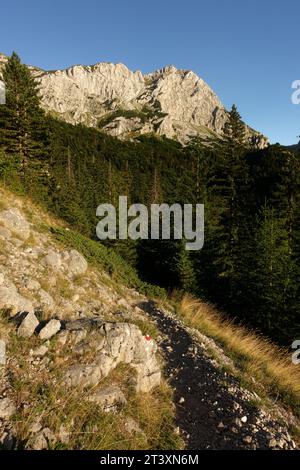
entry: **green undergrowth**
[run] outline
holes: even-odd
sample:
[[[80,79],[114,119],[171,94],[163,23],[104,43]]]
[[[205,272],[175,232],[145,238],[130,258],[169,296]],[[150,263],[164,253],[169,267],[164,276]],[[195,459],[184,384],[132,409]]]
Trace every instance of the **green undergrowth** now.
[[[166,294],[165,290],[157,286],[152,285],[141,280],[134,268],[130,266],[127,262],[112,249],[105,246],[100,242],[92,240],[79,233],[72,230],[58,227],[52,227],[51,232],[58,241],[71,248],[78,250],[90,264],[108,273],[114,280],[123,284],[124,286],[136,289],[141,293],[151,298],[165,298]]]

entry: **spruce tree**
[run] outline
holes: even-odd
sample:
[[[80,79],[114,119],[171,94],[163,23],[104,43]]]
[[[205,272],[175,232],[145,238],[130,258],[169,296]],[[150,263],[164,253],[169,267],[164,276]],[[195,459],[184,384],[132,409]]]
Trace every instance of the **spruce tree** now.
[[[237,109],[236,105],[233,105],[229,114],[229,119],[225,124],[223,130],[225,140],[231,145],[244,146],[245,144],[245,126]]]
[[[18,55],[14,52],[7,62],[3,71],[3,80],[5,84],[6,94],[6,104],[0,106],[0,145],[6,154],[15,154],[19,157],[23,174],[24,176],[30,160],[36,157],[41,160],[45,155],[48,136],[45,121],[44,114],[40,106],[40,98],[38,94],[38,86],[29,69],[23,64],[22,64]],[[38,161],[32,161],[33,165]]]
[[[250,276],[253,290],[251,294],[252,299],[252,303],[255,309],[252,313],[253,317],[252,322],[256,324],[263,330],[271,335],[273,333],[278,339],[283,340],[288,336],[288,330],[294,329],[293,319],[291,315],[291,301],[295,294],[295,287],[293,280],[296,267],[292,259],[290,243],[288,239],[287,228],[277,216],[275,210],[266,205],[262,210],[255,236],[256,241],[253,256],[253,264]]]
[[[196,282],[195,272],[193,264],[192,257],[191,253],[185,248],[186,241],[187,240],[183,239],[178,242],[177,247],[177,252],[174,258],[174,264],[173,269],[176,273],[177,287],[186,291],[192,292],[195,290]]]

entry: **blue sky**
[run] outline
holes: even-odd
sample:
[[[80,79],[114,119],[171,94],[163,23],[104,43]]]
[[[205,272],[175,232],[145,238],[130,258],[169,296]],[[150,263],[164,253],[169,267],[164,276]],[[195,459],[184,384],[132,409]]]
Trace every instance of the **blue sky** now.
[[[210,0],[210,2],[199,0],[115,0],[111,1],[95,0],[43,0],[12,0],[1,4],[0,15],[0,51],[9,54],[15,49],[23,61],[47,69],[64,68],[76,63],[91,64],[99,61],[122,62],[132,69],[147,72],[172,64],[179,68],[192,69],[204,79],[219,96],[226,107],[236,103],[244,120],[250,125],[269,136],[272,142],[287,144],[295,143],[300,132],[300,105],[293,105],[291,101],[291,83],[300,78],[300,36],[299,32],[300,0],[273,1],[269,0]]]

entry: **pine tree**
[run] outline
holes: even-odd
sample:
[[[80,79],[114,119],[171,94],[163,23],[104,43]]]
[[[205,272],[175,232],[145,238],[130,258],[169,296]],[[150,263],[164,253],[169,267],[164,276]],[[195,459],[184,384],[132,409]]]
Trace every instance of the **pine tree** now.
[[[45,155],[48,136],[46,123],[44,118],[44,114],[40,106],[40,98],[38,94],[38,87],[28,68],[22,64],[18,55],[14,52],[7,62],[3,71],[3,80],[5,84],[6,92],[6,104],[0,107],[0,147],[8,154],[16,154],[19,156],[23,175],[25,174],[29,161],[36,157],[41,160]]]
[[[241,117],[237,109],[236,105],[233,105],[229,114],[229,119],[225,124],[223,130],[225,140],[231,145],[244,146],[245,144],[245,125],[242,121]]]
[[[275,210],[265,205],[260,216],[255,234],[255,243],[253,255],[253,264],[249,276],[251,280],[252,291],[250,294],[252,299],[251,303],[254,308],[252,312],[252,321],[268,334],[273,334],[279,339],[284,339],[290,328],[290,332],[294,327],[291,312],[291,302],[295,295],[295,291],[296,287],[293,281],[296,267],[291,255],[291,250],[286,227],[276,215]]]
[[[174,258],[174,264],[173,269],[176,274],[177,282],[177,287],[186,291],[192,292],[195,290],[196,282],[195,272],[190,252],[185,248],[186,240],[183,239],[178,242],[177,252]]]
[[[236,277],[238,270],[237,263],[240,264],[241,248],[247,232],[246,221],[248,214],[246,208],[247,202],[249,198],[249,180],[247,163],[245,158],[246,152],[245,143],[245,127],[235,105],[233,105],[228,121],[224,127],[224,138],[213,142],[213,148],[216,156],[214,182],[214,186],[212,189],[212,196],[215,205],[218,205],[218,226],[214,233],[214,238],[211,245],[212,249],[211,254],[218,278],[222,284],[222,291],[228,302],[235,296],[236,284]]]

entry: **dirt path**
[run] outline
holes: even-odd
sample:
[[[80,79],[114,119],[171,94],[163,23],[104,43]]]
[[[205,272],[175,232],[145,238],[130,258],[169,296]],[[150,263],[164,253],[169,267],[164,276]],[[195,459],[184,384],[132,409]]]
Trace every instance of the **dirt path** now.
[[[268,449],[272,448],[293,449],[295,445],[291,439],[285,426],[273,420],[263,412],[251,404],[251,394],[241,389],[236,379],[230,376],[218,368],[205,354],[203,349],[177,319],[157,308],[153,302],[145,302],[139,305],[151,318],[155,320],[163,338],[159,344],[166,362],[165,374],[175,391],[176,421],[186,441],[187,449]]]

